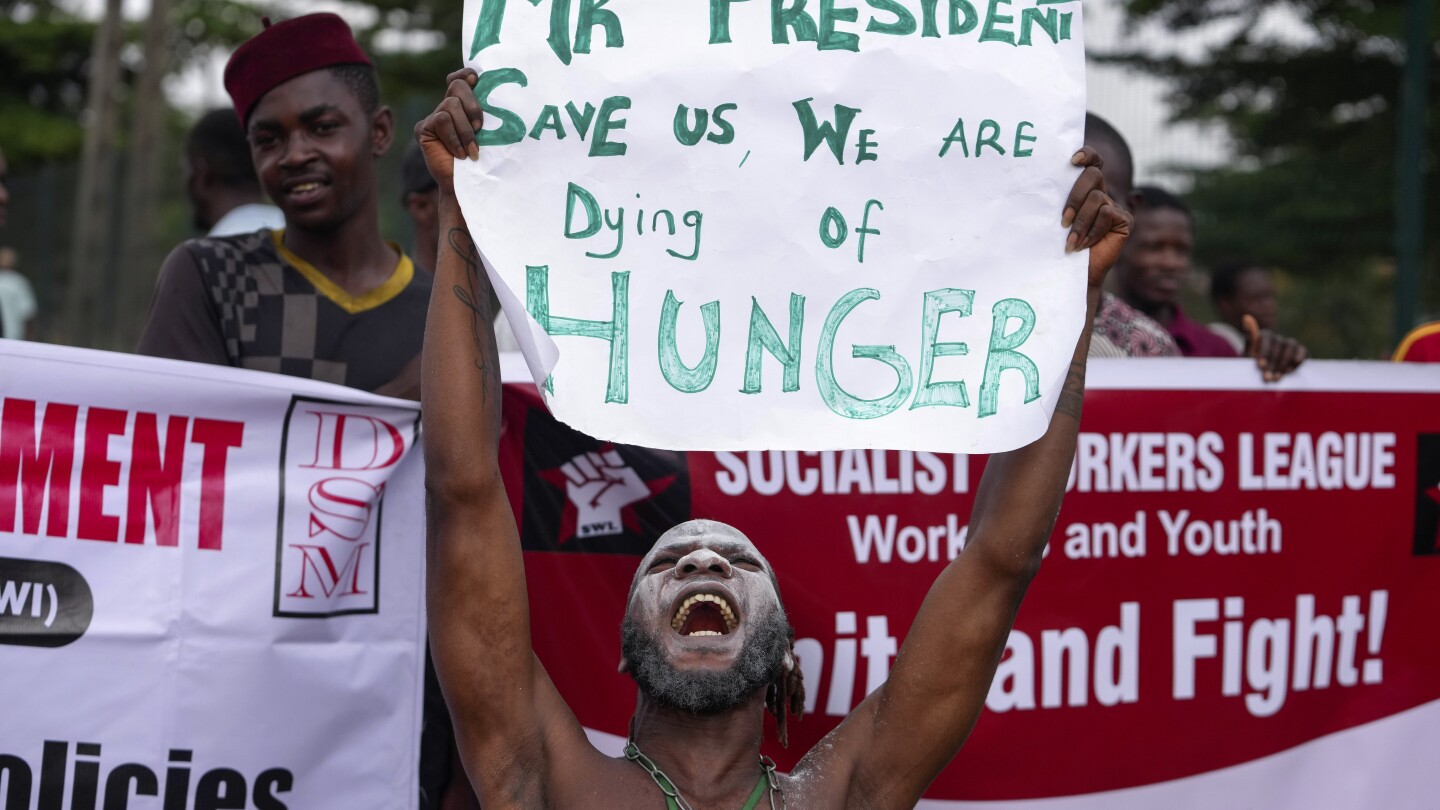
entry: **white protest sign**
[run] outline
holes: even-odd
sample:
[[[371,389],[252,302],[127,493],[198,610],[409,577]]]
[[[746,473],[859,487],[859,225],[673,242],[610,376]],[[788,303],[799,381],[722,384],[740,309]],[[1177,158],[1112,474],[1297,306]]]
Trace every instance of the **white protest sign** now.
[[[823,449],[858,446],[990,453],[1023,445],[1043,433],[1072,356],[1084,313],[1085,256],[1063,254],[1062,205],[1077,173],[1068,160],[1082,143],[1084,95],[1080,2],[1071,0],[466,0],[463,56],[481,75],[475,92],[486,114],[479,161],[457,161],[456,186],[463,212],[537,383],[550,376],[546,400],[558,418],[589,434],[618,442],[677,449]]]
[[[137,808],[179,810],[417,807],[425,636],[423,470],[417,406],[348,388],[254,371],[0,339],[0,695],[0,808]]]

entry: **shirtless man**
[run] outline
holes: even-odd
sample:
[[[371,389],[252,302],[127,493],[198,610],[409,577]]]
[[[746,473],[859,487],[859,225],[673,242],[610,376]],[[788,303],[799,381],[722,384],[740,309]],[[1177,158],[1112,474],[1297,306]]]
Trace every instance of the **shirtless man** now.
[[[782,722],[786,712],[804,705],[789,627],[770,566],[739,531],[720,523],[696,520],[671,529],[644,558],[633,580],[624,622],[621,665],[640,685],[626,757],[611,758],[596,751],[533,653],[521,545],[497,462],[502,392],[490,316],[488,284],[454,195],[453,161],[479,155],[473,139],[482,117],[472,91],[477,76],[468,69],[450,75],[446,99],[415,130],[440,190],[441,245],[423,355],[422,393],[429,503],[428,596],[432,653],[455,723],[465,769],[486,808],[781,808],[910,808],[958,751],[978,717],[1015,616],[1057,517],[1076,442],[1090,329],[1102,281],[1128,235],[1131,218],[1105,194],[1098,155],[1085,148],[1072,161],[1083,169],[1068,199],[1056,211],[1070,250],[1089,250],[1088,318],[1049,428],[1043,437],[1024,448],[991,456],[977,492],[968,546],[934,583],[883,686],[872,693],[786,776],[759,755],[767,704]]]

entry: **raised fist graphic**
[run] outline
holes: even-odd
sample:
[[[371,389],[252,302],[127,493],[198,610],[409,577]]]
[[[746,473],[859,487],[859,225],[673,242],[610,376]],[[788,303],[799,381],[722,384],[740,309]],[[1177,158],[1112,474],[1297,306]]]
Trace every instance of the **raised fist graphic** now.
[[[566,478],[566,491],[568,499],[577,507],[577,537],[582,538],[618,534],[624,532],[619,511],[624,507],[650,496],[650,489],[637,474],[627,466],[617,451],[612,449],[599,452],[581,453],[560,467]]]

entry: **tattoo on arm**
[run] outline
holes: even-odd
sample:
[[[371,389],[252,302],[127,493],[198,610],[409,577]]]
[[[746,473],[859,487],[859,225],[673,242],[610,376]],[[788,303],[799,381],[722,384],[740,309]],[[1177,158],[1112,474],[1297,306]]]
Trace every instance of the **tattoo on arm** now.
[[[1079,421],[1083,407],[1085,380],[1086,361],[1082,358],[1073,360],[1069,371],[1056,405],[1056,411],[1070,416]]]
[[[451,228],[446,237],[447,246],[461,259],[465,267],[464,286],[457,284],[452,286],[452,292],[461,303],[471,311],[471,324],[472,338],[476,350],[474,365],[481,372],[483,396],[488,399],[490,370],[487,365],[488,347],[493,347],[493,314],[488,293],[482,286],[480,275],[483,271],[477,251],[468,232],[462,228]]]

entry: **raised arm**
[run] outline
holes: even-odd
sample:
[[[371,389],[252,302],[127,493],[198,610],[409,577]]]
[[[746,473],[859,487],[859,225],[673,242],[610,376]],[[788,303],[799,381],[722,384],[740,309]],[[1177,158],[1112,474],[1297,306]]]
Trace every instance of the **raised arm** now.
[[[853,804],[882,807],[911,807],[962,745],[979,716],[1021,600],[1038,567],[1060,507],[1078,433],[1087,354],[1101,283],[1128,236],[1131,218],[1106,196],[1098,155],[1086,147],[1072,161],[1084,168],[1065,204],[1061,222],[1068,230],[1066,250],[1090,250],[1086,318],[1063,388],[1046,433],[1027,447],[990,456],[978,489],[965,550],[940,574],[924,601],[885,684],[869,696],[835,732],[832,741],[839,756],[829,767],[847,768]]]
[[[453,718],[464,766],[486,806],[539,806],[553,734],[583,740],[583,734],[536,659],[531,646],[527,594],[518,532],[498,467],[497,450],[501,416],[501,385],[492,322],[490,286],[456,200],[453,182],[453,160],[476,156],[474,133],[482,115],[470,88],[476,74],[467,70],[450,75],[446,99],[416,127],[416,136],[440,191],[440,244],[425,337],[421,374],[428,514],[427,600],[432,657]]]

